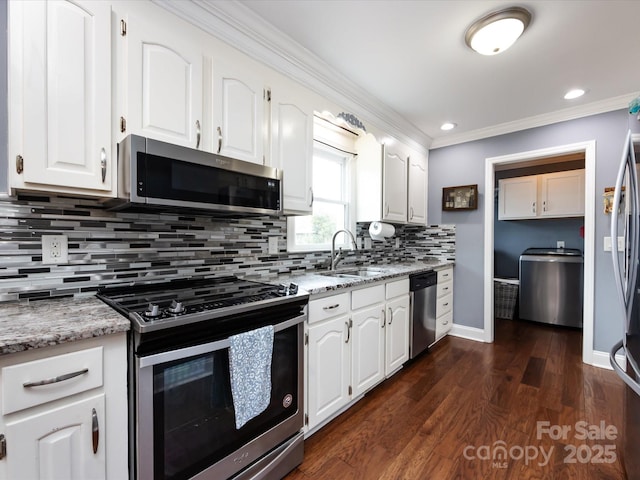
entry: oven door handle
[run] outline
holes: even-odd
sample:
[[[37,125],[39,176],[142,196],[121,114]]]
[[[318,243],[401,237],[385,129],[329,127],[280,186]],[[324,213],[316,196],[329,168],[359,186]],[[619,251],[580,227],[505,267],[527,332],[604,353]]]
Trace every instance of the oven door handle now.
[[[138,358],[138,364],[139,368],[147,367],[176,360],[190,357],[228,348],[230,344],[229,338],[225,338],[217,341],[169,351]],[[300,315],[280,323],[274,324],[274,333],[280,332],[305,321],[307,317],[306,313]]]

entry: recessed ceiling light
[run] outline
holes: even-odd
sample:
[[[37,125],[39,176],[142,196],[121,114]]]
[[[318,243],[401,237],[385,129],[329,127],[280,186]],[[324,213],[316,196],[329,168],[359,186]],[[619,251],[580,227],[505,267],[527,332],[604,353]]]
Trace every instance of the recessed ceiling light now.
[[[520,37],[531,21],[531,15],[529,11],[520,7],[510,7],[487,15],[474,22],[467,30],[465,36],[465,41],[468,46],[477,52],[483,55],[493,55],[501,53],[510,47]]]
[[[569,91],[564,95],[564,99],[568,100],[578,98],[584,95],[585,94],[585,90],[581,89],[573,89]]]
[[[447,122],[445,123],[440,126],[441,130],[446,131],[451,130],[457,126],[457,123]]]

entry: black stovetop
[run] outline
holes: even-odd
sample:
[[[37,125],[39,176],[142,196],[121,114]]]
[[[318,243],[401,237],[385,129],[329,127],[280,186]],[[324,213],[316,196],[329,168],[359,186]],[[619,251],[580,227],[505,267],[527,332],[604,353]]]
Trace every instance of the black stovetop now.
[[[217,318],[252,309],[265,307],[288,299],[299,298],[307,294],[297,292],[297,286],[291,284],[286,287],[241,279],[234,276],[191,279],[182,279],[153,283],[140,283],[123,286],[105,287],[98,289],[97,297],[133,321],[135,329],[139,331],[152,330]]]

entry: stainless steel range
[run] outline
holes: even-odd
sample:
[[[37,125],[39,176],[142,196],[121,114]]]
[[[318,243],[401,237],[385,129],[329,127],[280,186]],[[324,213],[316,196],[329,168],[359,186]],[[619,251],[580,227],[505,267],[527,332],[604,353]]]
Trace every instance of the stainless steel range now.
[[[297,291],[297,285],[277,286],[230,277],[184,280],[101,288],[97,296],[130,319],[133,327],[129,341],[130,455],[130,476],[140,480],[155,479],[216,479],[280,478],[301,463],[303,454],[303,326],[307,313],[308,294]],[[270,378],[264,410],[238,427],[234,392],[238,387],[231,375],[229,347],[231,340],[266,328],[273,333]]]

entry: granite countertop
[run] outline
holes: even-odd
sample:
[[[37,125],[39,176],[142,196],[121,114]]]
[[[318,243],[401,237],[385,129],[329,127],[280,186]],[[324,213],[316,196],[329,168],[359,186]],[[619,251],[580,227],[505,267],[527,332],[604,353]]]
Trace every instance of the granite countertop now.
[[[315,295],[370,284],[381,281],[387,281],[394,278],[427,271],[439,271],[455,264],[451,261],[434,259],[429,261],[422,261],[362,266],[348,265],[340,265],[336,272],[358,269],[374,269],[380,272],[379,274],[365,277],[351,278],[331,276],[326,274],[327,270],[315,270],[278,275],[277,282],[283,284],[294,283],[311,295]]]
[[[69,298],[33,301],[28,303],[10,302],[0,304],[0,355],[38,348],[126,331],[130,330],[130,321],[94,296],[83,298]]]

